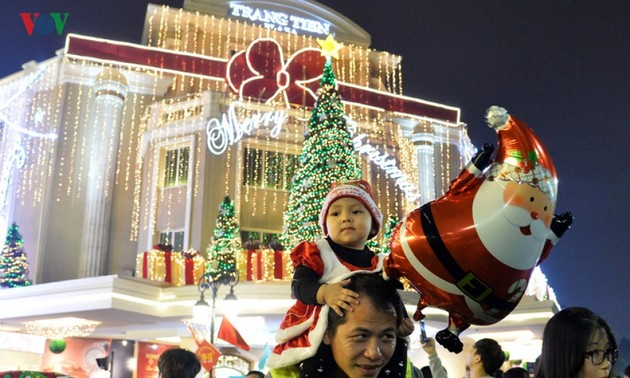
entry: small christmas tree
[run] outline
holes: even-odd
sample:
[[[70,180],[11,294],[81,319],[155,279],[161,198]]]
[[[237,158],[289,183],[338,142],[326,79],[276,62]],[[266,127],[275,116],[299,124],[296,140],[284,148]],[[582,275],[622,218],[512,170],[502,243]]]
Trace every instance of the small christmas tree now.
[[[234,202],[227,195],[219,206],[219,213],[211,242],[207,250],[209,262],[208,270],[211,272],[231,272],[236,270],[236,256],[242,250],[238,224],[235,215]]]
[[[318,40],[324,53],[328,56],[317,94],[317,101],[312,112],[299,159],[299,164],[290,190],[287,210],[284,214],[284,225],[281,240],[286,250],[290,250],[301,241],[313,241],[322,235],[318,222],[323,201],[334,182],[361,179],[361,169],[357,155],[353,147],[351,135],[346,124],[344,108],[336,88],[336,81],[331,62],[331,56],[336,56],[340,46],[330,37],[324,41]]]
[[[375,239],[368,240],[366,244],[371,250],[378,254],[390,254],[390,249],[389,242],[396,226],[398,225],[399,221],[395,216],[389,216],[385,225],[385,229],[382,237],[379,242]]]
[[[13,223],[9,228],[4,246],[0,258],[0,287],[7,288],[32,285],[28,276],[28,264],[27,257],[23,248],[23,240],[16,223]]]

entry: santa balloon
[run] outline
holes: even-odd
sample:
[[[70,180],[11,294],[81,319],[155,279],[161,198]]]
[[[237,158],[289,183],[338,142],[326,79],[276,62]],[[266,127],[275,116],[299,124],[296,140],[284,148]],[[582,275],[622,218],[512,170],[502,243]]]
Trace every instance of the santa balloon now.
[[[486,121],[498,134],[496,155],[492,145],[487,144],[477,153],[451,185],[445,195],[414,210],[404,217],[393,233],[390,244],[391,252],[384,263],[386,275],[395,278],[405,278],[421,295],[413,319],[419,320],[423,318],[422,310],[428,306],[444,309],[449,313],[449,325],[436,334],[436,340],[451,352],[459,353],[464,347],[458,335],[471,325],[490,325],[506,317],[517,305],[524,293],[533,269],[545,260],[552,248],[572,223],[573,217],[569,212],[558,215],[554,214],[557,196],[557,174],[549,153],[532,130],[501,107],[493,106],[487,110]]]

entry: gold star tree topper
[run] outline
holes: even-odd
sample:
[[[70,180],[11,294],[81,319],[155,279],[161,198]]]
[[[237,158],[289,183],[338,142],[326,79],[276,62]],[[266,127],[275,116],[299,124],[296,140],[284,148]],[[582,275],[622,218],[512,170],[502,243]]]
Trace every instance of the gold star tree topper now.
[[[344,46],[337,42],[332,35],[329,34],[325,40],[317,38],[317,42],[321,47],[321,54],[329,59],[332,57],[339,60],[339,51]]]

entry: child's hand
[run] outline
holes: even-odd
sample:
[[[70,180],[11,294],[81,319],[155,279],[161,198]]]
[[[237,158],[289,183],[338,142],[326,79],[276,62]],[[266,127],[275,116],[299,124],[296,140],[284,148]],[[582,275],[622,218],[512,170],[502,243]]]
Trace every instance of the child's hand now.
[[[415,327],[412,319],[408,318],[403,318],[400,326],[398,327],[397,332],[397,336],[403,338],[408,336],[412,334],[414,330]]]
[[[349,311],[353,311],[352,305],[360,302],[356,299],[360,296],[355,291],[343,288],[350,283],[350,278],[337,283],[322,285],[317,294],[318,302],[326,304],[340,316],[344,314],[342,310]]]

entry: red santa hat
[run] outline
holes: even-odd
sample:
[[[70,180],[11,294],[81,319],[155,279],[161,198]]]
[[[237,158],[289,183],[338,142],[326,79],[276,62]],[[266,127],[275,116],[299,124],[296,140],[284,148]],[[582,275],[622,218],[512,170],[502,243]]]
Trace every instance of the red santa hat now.
[[[504,108],[494,106],[488,109],[486,117],[488,124],[498,133],[498,146],[495,161],[486,174],[487,178],[513,181],[519,183],[526,183],[541,190],[553,201],[557,198],[557,176],[555,166],[547,150],[531,129],[521,121],[508,114]]]
[[[328,231],[326,225],[326,219],[329,209],[333,202],[340,198],[347,197],[355,198],[363,204],[369,212],[373,220],[373,227],[368,237],[369,240],[379,233],[383,220],[383,216],[376,203],[372,194],[370,184],[363,180],[355,180],[336,183],[333,184],[330,192],[325,197],[319,219],[319,223],[324,235],[328,237]]]

